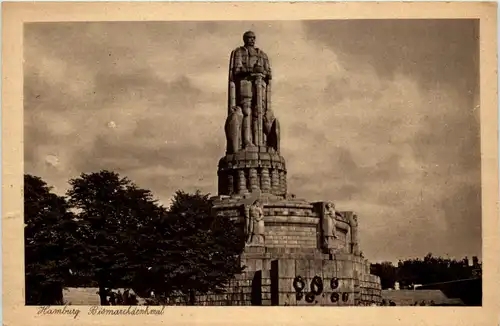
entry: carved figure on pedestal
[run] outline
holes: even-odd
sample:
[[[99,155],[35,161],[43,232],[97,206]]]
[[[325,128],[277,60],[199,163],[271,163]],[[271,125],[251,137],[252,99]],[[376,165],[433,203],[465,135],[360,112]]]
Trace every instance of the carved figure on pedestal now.
[[[226,136],[227,142],[227,153],[230,154],[238,152],[241,148],[241,130],[243,115],[241,108],[238,106],[230,108],[230,112],[226,120],[225,129]]]
[[[253,204],[245,207],[245,240],[248,245],[264,245],[264,218],[263,207],[259,200],[256,200]]]
[[[338,238],[337,234],[336,225],[336,215],[334,203],[328,202],[326,203],[322,203],[321,212],[321,223],[322,229],[323,247],[329,251],[333,250],[335,247],[334,239]]]
[[[250,244],[252,240],[254,224],[252,220],[252,217],[250,213],[250,205],[244,205],[244,213],[245,221],[244,228],[245,242],[246,244]]]
[[[270,101],[270,82],[272,78],[269,60],[265,52],[255,47],[255,42],[256,38],[253,32],[249,31],[243,34],[244,45],[232,51],[230,60],[229,71],[229,108],[236,106],[241,106],[243,115],[242,128],[242,133],[243,147],[256,146],[264,146],[263,119],[264,112],[268,109]]]
[[[254,238],[255,236],[254,242],[259,245],[264,245],[264,218],[263,205],[257,200],[253,205],[251,215],[253,212],[254,232]]]
[[[352,212],[348,212],[348,218],[351,229],[351,250],[352,254],[357,255],[361,255],[361,253],[359,249],[358,228],[358,218],[356,213]]]
[[[336,223],[336,216],[335,207],[333,203],[329,202],[326,205],[325,210],[325,214],[328,218],[329,225],[328,234],[330,236],[334,238],[338,238],[337,234]]]

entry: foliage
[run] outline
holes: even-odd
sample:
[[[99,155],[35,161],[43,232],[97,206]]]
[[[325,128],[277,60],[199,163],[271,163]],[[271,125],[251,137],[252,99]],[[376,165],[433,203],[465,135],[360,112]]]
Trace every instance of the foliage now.
[[[190,194],[179,191],[175,194],[173,203],[168,211],[156,203],[150,191],[138,188],[135,184],[113,172],[102,171],[98,173],[83,174],[78,178],[70,180],[71,189],[67,192],[71,206],[76,209],[79,222],[78,237],[81,253],[73,263],[78,277],[88,283],[97,283],[100,289],[101,304],[108,304],[106,297],[110,289],[122,288],[133,288],[138,295],[148,297],[152,290],[160,300],[173,295],[187,295],[189,303],[194,301],[194,293],[221,292],[231,277],[242,271],[238,260],[243,248],[242,238],[233,222],[227,219],[217,219],[211,213],[212,204],[208,196],[200,193]]]
[[[431,253],[430,253],[422,259],[413,259],[402,262],[398,267],[398,276],[403,286],[414,284],[426,284],[451,281],[470,278],[472,277],[473,267],[470,267],[466,259],[460,260],[456,260],[438,257],[433,257]]]
[[[459,260],[432,256],[431,252],[422,259],[409,259],[404,261],[400,261],[397,267],[388,262],[373,264],[371,266],[371,273],[381,277],[382,289],[393,288],[396,281],[400,283],[401,289],[416,284],[427,284],[445,282],[476,277],[480,275],[481,265],[474,258],[474,265],[470,266],[467,258]]]
[[[62,303],[62,290],[70,275],[70,259],[74,242],[72,235],[76,232],[76,224],[73,216],[68,210],[68,206],[64,198],[52,193],[51,188],[40,178],[25,173],[24,181],[25,263],[26,305],[46,305]]]
[[[143,248],[141,241],[145,236],[141,233],[143,227],[148,224],[151,220],[160,219],[164,212],[163,208],[157,205],[150,191],[138,187],[127,178],[122,178],[116,173],[104,170],[97,173],[83,174],[78,178],[70,180],[71,189],[67,193],[70,205],[78,211],[79,227],[77,234],[81,252],[74,264],[77,275],[88,282],[98,284],[102,304],[107,304],[106,295],[110,289],[131,286],[138,272],[143,266],[148,257],[142,257],[141,253],[146,252],[148,248]]]
[[[384,262],[380,263],[371,264],[370,269],[371,267],[371,274],[379,276],[381,279],[381,283],[382,289],[394,288],[395,283],[397,279],[397,268],[390,262]]]
[[[195,293],[222,292],[224,287],[234,275],[242,272],[239,257],[244,247],[243,236],[233,222],[226,218],[215,218],[211,212],[212,204],[208,195],[203,195],[198,191],[193,194],[177,191],[172,204],[164,218],[156,224],[152,224],[147,233],[150,241],[156,244],[155,250],[146,254],[151,255],[153,259],[142,279],[147,281],[139,286],[142,291],[153,291],[158,303],[165,302],[171,295],[184,295],[188,303],[193,303]]]

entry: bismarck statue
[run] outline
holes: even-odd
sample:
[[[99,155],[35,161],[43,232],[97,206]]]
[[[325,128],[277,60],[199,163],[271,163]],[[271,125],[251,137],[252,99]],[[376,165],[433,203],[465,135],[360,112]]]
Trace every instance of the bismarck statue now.
[[[265,194],[281,197],[286,197],[287,192],[285,159],[280,155],[280,132],[279,123],[271,108],[271,84],[272,76],[270,62],[266,53],[255,46],[256,37],[254,32],[249,31],[244,33],[243,38],[244,44],[231,51],[228,76],[228,113],[225,124],[225,131],[227,143],[226,154],[219,162],[219,194],[230,196],[242,196],[259,191]]]
[[[227,116],[224,127],[227,143],[225,155],[218,162],[218,195],[212,198],[212,213],[218,217],[233,220],[241,231],[244,248],[239,260],[246,270],[232,281],[223,300],[217,294],[213,297],[203,297],[200,304],[265,305],[370,305],[381,301],[380,278],[370,274],[370,263],[362,257],[359,243],[357,215],[351,211],[338,211],[333,201],[310,202],[288,193],[285,158],[281,156],[279,124],[271,108],[271,83],[273,79],[270,62],[266,53],[255,46],[256,37],[252,31],[243,34],[244,44],[231,51],[229,67]],[[317,168],[311,163],[310,170]]]
[[[271,84],[272,76],[270,62],[265,52],[255,46],[256,37],[253,32],[249,31],[243,34],[244,45],[234,49],[231,53],[229,68],[228,124],[231,120],[231,127],[226,129],[226,134],[228,141],[227,153],[235,153],[244,148],[263,146],[270,147],[279,153],[279,125],[271,109]],[[243,116],[242,120],[232,118],[237,107],[241,108]]]

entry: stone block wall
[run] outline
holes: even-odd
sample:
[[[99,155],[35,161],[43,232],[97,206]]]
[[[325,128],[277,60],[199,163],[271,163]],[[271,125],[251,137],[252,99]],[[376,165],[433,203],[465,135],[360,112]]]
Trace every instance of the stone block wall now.
[[[265,242],[267,247],[303,248],[317,248],[317,225],[303,224],[273,224],[269,223],[266,227],[265,232]]]
[[[370,266],[368,262],[360,258],[349,255],[335,257],[331,260],[283,259],[279,259],[272,262],[271,273],[272,285],[277,293],[273,298],[273,305],[297,306],[308,305],[333,306],[348,306],[380,303],[380,282],[376,276],[364,274]]]
[[[228,284],[225,293],[219,294],[195,295],[195,306],[268,306],[272,305],[287,306],[352,306],[377,304],[381,303],[381,290],[379,278],[369,274],[369,262],[363,259],[349,254],[336,254],[330,260],[316,250],[293,248],[254,248],[242,255],[241,263],[246,266],[245,272],[239,275]],[[171,305],[187,305],[187,297],[174,297],[167,303]],[[303,287],[296,288],[301,279]]]
[[[262,300],[260,294],[263,283],[261,273],[251,272],[246,272],[236,276],[234,280],[230,281],[226,289],[225,293],[215,294],[195,295],[195,306],[239,306],[262,305]],[[185,296],[171,297],[168,303],[170,305],[179,305],[184,306],[188,304]]]
[[[218,294],[195,295],[195,306],[249,306],[253,305],[258,306],[267,306],[271,305],[271,279],[269,270],[260,270],[258,271],[249,271],[236,276],[236,278],[230,282],[226,288],[226,293]],[[180,297],[172,297],[168,304],[173,305],[187,305],[186,299],[184,296]]]
[[[374,275],[368,274],[364,274],[360,282],[360,296],[358,305],[369,305],[375,302],[380,303],[382,299],[381,296],[381,289],[380,278]]]

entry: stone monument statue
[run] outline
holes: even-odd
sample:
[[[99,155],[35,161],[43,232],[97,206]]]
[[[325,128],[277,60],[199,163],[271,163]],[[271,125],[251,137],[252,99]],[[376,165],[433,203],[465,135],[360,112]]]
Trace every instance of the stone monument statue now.
[[[361,251],[359,249],[358,227],[358,216],[357,214],[353,212],[352,214],[349,214],[349,223],[351,226],[351,238],[352,254],[355,255],[361,255]]]
[[[245,221],[244,230],[245,242],[247,245],[251,243],[253,234],[254,225],[250,211],[250,205],[244,205],[244,215]]]
[[[320,216],[322,224],[322,229],[323,247],[328,250],[329,250],[335,247],[335,244],[333,243],[334,239],[338,238],[337,234],[336,219],[336,213],[334,204],[330,202],[325,202],[327,203],[323,203]]]
[[[237,106],[241,107],[243,115],[241,131],[242,141],[242,147],[247,148],[255,146],[268,146],[279,152],[279,125],[271,110],[271,81],[272,77],[270,63],[268,58],[265,52],[255,46],[256,35],[252,32],[248,31],[243,34],[244,45],[234,49],[231,53],[229,68],[229,89],[228,110],[230,115],[232,108]]]
[[[245,207],[245,234],[246,244],[251,245],[255,245],[260,246],[264,245],[264,216],[263,207],[259,200],[255,200],[253,204]]]
[[[325,214],[328,218],[329,223],[328,234],[330,236],[334,238],[338,238],[337,234],[336,223],[336,213],[334,204],[330,202],[329,201],[326,205],[325,210]]]
[[[361,255],[360,249],[359,249],[358,228],[358,218],[356,213],[352,212],[348,212],[348,217],[349,223],[351,227],[351,253],[355,255]]]
[[[287,194],[287,173],[285,160],[280,154],[280,125],[271,108],[271,82],[272,78],[270,62],[266,53],[255,46],[256,37],[253,32],[249,31],[243,34],[244,45],[231,51],[229,67],[228,90],[228,113],[224,127],[227,143],[225,156],[220,159],[218,172],[219,186],[218,191],[220,195],[224,195],[240,197],[258,191],[275,196],[285,198]]]

